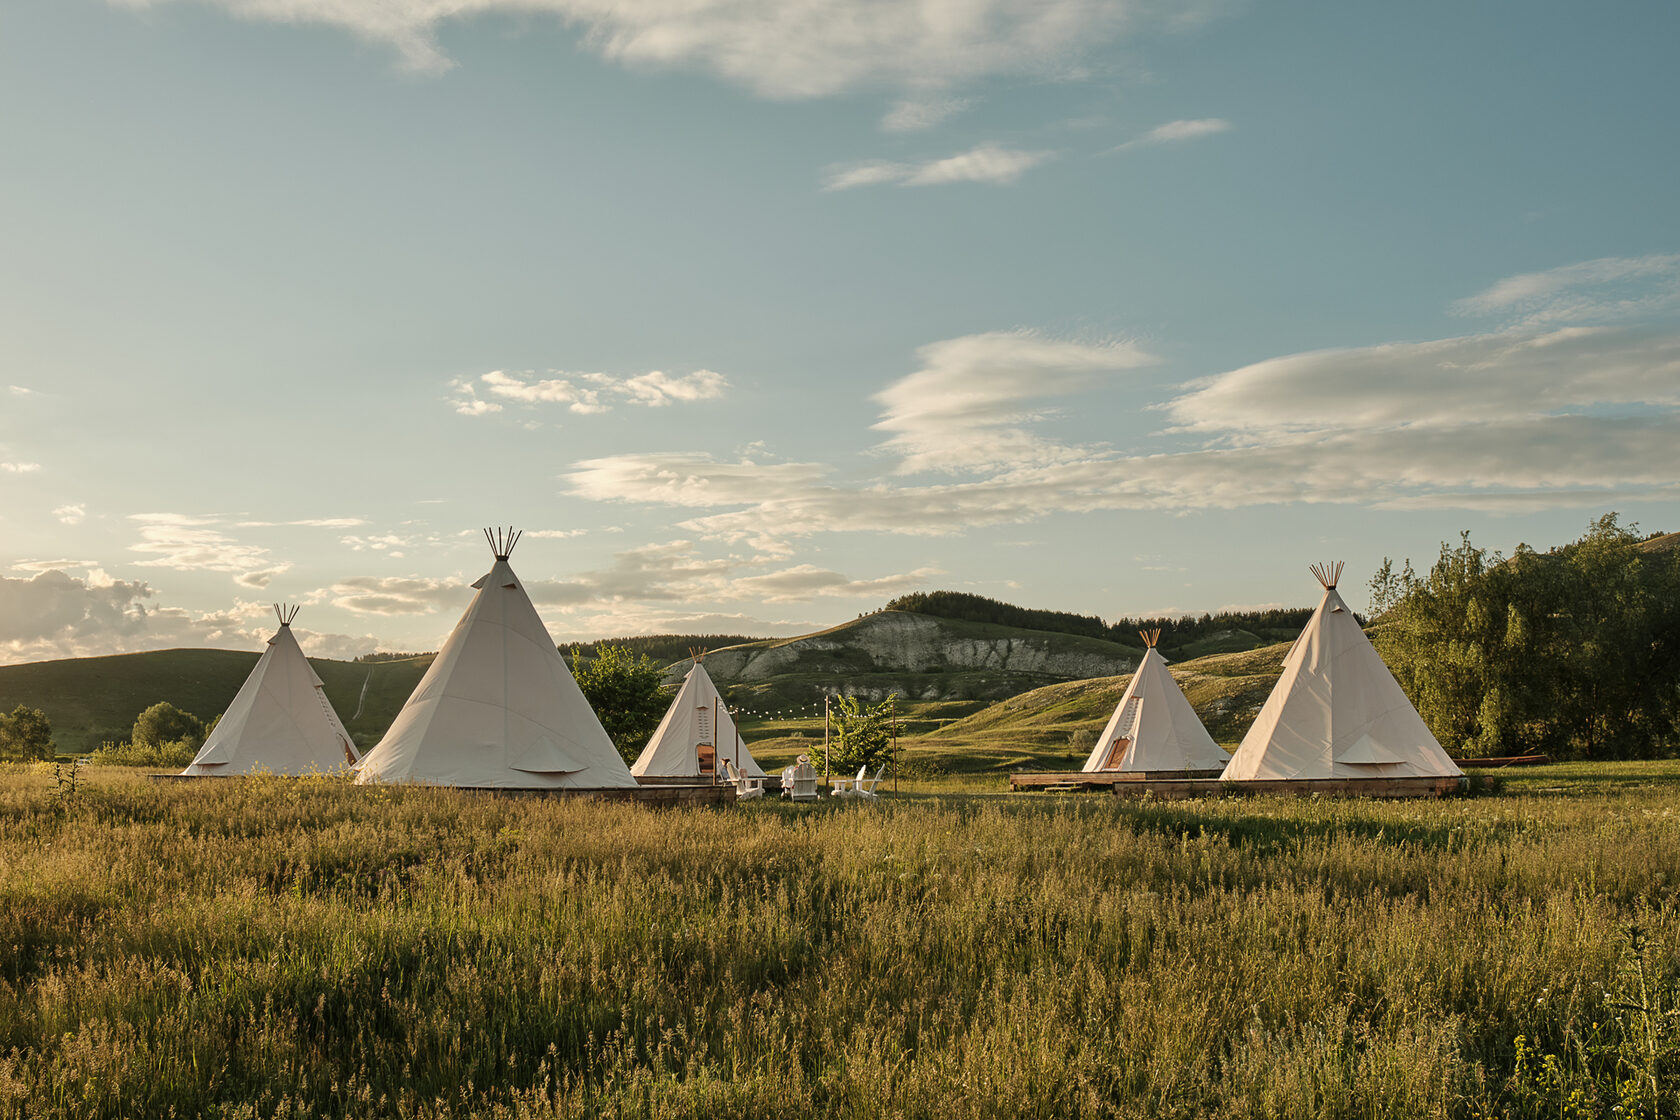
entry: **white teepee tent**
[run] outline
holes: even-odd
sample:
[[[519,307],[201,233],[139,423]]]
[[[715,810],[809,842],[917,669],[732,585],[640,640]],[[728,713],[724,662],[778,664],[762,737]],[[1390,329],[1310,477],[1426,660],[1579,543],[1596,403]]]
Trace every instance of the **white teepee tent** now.
[[[479,591],[383,738],[358,765],[358,783],[405,782],[478,788],[574,789],[635,787],[635,781],[563,661],[524,588],[506,561],[520,534],[511,530],[485,531],[496,557],[490,572],[473,585]]]
[[[648,744],[631,767],[631,773],[638,778],[708,778],[721,769],[723,761],[733,762],[742,774],[751,777],[766,777],[745,745],[715,685],[702,664],[703,654],[695,653],[691,670]]]
[[[1223,768],[1231,757],[1213,741],[1169,671],[1166,660],[1157,650],[1160,629],[1140,633],[1147,650],[1085,765],[1083,771],[1158,771],[1211,770]]]
[[[324,693],[323,684],[307,660],[289,627],[299,608],[274,605],[281,626],[224,714],[183,775],[194,776],[238,775],[260,772],[288,775],[330,771],[355,762],[358,756],[349,736]]]
[[[1339,563],[1311,568],[1324,588],[1323,599],[1284,661],[1282,675],[1222,776],[1222,780],[1458,776],[1462,772],[1437,742],[1335,589],[1343,566]]]

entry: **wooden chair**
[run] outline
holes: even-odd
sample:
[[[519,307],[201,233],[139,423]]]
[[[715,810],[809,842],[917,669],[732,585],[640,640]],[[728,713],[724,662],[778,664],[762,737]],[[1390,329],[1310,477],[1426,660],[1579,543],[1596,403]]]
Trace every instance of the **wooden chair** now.
[[[878,797],[877,788],[883,779],[884,773],[887,767],[884,762],[877,770],[873,778],[865,780],[860,776],[853,795],[874,801]]]
[[[743,775],[730,760],[724,760],[723,765],[727,781],[737,789],[737,799],[742,801],[762,798],[765,794],[764,779]]]

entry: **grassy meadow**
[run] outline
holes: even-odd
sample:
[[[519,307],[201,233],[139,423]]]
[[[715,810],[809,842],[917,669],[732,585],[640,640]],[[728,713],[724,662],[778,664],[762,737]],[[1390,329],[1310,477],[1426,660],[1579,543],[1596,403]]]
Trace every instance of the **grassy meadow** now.
[[[153,783],[122,767],[83,771],[67,791],[46,766],[0,770],[0,1117],[168,1116],[1533,1117],[1677,1115],[1680,978],[1680,764],[1651,763],[1528,770],[1495,795],[1426,803],[1262,799],[1164,803],[1002,792],[999,777],[922,782],[879,804],[762,805],[688,811],[423,789],[365,789],[328,778]]]

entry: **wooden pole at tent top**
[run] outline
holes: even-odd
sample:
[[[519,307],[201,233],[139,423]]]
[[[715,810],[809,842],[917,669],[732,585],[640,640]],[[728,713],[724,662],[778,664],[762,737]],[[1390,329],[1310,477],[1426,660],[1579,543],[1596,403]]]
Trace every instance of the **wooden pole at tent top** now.
[[[1327,590],[1334,590],[1337,586],[1344,567],[1344,561],[1317,563],[1310,565],[1310,569],[1321,584]]]

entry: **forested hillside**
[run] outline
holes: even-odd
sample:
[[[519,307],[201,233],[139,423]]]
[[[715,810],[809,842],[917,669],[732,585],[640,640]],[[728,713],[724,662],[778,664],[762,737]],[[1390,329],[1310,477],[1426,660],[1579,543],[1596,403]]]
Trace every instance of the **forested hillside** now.
[[[983,596],[950,591],[908,593],[889,602],[884,609],[919,613],[943,618],[1081,635],[1126,645],[1136,645],[1139,631],[1160,629],[1162,654],[1172,660],[1247,649],[1277,641],[1292,640],[1311,615],[1311,607],[1288,608],[1165,617],[1124,617],[1108,623],[1098,616],[1024,608]]]

